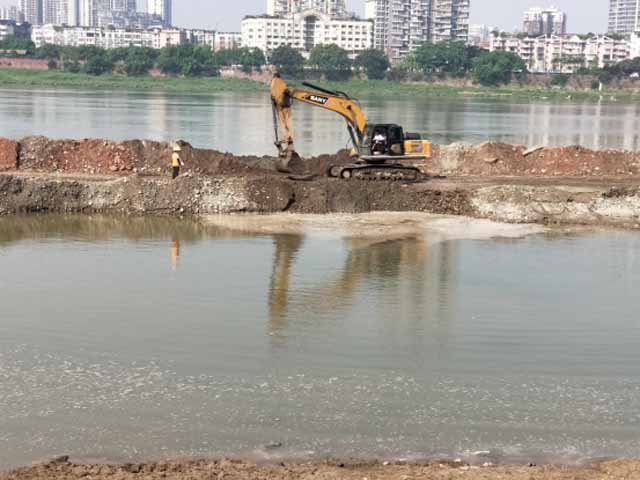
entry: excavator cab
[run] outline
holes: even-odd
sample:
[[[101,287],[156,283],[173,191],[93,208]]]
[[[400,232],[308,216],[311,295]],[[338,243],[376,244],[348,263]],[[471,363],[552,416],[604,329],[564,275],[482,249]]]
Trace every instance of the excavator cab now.
[[[403,156],[405,153],[405,136],[401,126],[393,124],[369,124],[365,129],[364,135],[360,150],[360,155],[370,157],[369,163],[383,163],[386,161],[381,157],[398,156]],[[375,159],[380,156],[380,160]]]
[[[369,124],[365,129],[363,139],[360,150],[360,155],[366,159],[369,163],[382,163],[395,157],[406,157],[412,155],[419,155],[428,158],[431,156],[431,142],[423,140],[420,134],[414,133],[405,133],[401,126],[394,124]],[[384,142],[380,141],[384,138]]]

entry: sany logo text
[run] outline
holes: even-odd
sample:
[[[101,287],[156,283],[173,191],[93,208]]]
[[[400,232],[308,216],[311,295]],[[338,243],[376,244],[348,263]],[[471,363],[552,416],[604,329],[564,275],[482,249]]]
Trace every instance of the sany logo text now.
[[[319,96],[315,95],[310,95],[307,97],[310,101],[324,105],[325,104],[328,102],[328,98],[326,97]]]

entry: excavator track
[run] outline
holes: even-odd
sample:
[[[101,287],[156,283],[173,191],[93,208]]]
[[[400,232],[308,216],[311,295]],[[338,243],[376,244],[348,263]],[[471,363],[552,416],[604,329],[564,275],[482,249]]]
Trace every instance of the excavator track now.
[[[389,181],[412,182],[417,181],[421,178],[422,174],[419,169],[398,164],[381,164],[377,165],[365,164],[330,166],[327,172],[329,177],[347,180],[384,181]]]

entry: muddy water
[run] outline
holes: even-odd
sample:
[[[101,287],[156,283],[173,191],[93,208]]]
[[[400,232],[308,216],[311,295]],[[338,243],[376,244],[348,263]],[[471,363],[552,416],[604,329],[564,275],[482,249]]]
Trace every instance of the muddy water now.
[[[220,93],[209,95],[48,90],[0,90],[0,131],[2,135],[17,138],[32,134],[40,134],[56,137],[101,137],[117,139],[143,138],[170,140],[177,137],[188,139],[195,145],[243,154],[273,154],[272,112],[266,93]],[[640,147],[640,105],[602,101],[569,101],[494,99],[459,97],[439,98],[433,97],[362,98],[363,107],[373,121],[401,123],[409,130],[421,133],[438,143],[450,143],[456,141],[481,142],[489,139],[532,146],[577,144],[598,149],[617,148],[636,150]],[[342,121],[333,114],[302,105],[296,111],[296,134],[298,150],[305,155],[333,152],[349,143],[349,137]]]
[[[443,241],[428,231],[352,239],[314,233],[303,235],[253,235],[181,221],[47,216],[0,219],[0,468],[23,464],[54,454],[71,454],[80,459],[107,460],[146,459],[179,455],[234,455],[252,459],[339,457],[426,458],[437,456],[462,457],[475,461],[579,460],[599,456],[640,456],[640,295],[640,236],[630,232],[544,233],[525,237]]]

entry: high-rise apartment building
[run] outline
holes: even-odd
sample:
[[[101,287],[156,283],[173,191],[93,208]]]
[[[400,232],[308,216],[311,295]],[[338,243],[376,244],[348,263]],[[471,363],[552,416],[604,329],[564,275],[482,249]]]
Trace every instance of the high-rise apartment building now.
[[[150,15],[154,15],[162,18],[164,25],[168,26],[172,25],[172,0],[148,0],[148,8],[147,10]]]
[[[608,27],[608,32],[616,34],[629,35],[639,30],[640,24],[640,2],[637,0],[610,0],[610,5]]]
[[[69,0],[42,0],[43,17],[42,22],[45,24],[53,24],[60,25],[68,23],[68,8]]]
[[[485,47],[488,45],[489,41],[490,28],[484,24],[469,25],[469,31],[468,44],[480,47]]]
[[[136,0],[95,0],[95,7],[96,11],[95,16],[96,21],[95,25],[100,26],[116,26],[121,27],[128,26],[131,18],[135,16],[137,8],[136,7]]]
[[[447,41],[456,41],[467,42],[468,38],[470,5],[470,0],[433,0],[432,5],[432,20],[433,26],[432,33],[434,42]]]
[[[523,21],[523,32],[529,36],[552,35],[565,35],[567,32],[567,14],[553,7],[543,9],[536,6],[525,11]]]
[[[324,13],[334,18],[342,18],[347,16],[347,13],[345,0],[267,0],[267,14],[270,16],[282,16],[294,13],[303,12],[307,10],[313,10]]]
[[[79,25],[80,9],[80,0],[67,0],[67,17],[66,24],[70,26],[75,26]]]
[[[78,24],[81,26],[95,26],[97,23],[97,12],[96,8],[97,6],[95,0],[78,0]]]
[[[0,20],[14,21],[19,23],[23,21],[23,16],[17,5],[13,5],[8,7],[0,7]]]
[[[22,13],[25,21],[33,25],[37,25],[42,24],[43,20],[43,0],[20,0],[19,6]]]
[[[469,30],[469,12],[470,0],[368,0],[365,7],[367,18],[372,19],[375,25],[374,44],[376,48],[383,50],[394,60],[404,58],[413,51],[421,44],[427,42],[452,41],[467,41]]]
[[[286,15],[291,10],[290,5],[292,0],[267,0],[267,16],[277,16]]]
[[[373,47],[373,22],[359,19],[347,12],[345,0],[267,0],[267,15],[245,17],[242,22],[242,45],[251,48],[259,48],[268,54],[277,48],[286,45],[298,50],[307,57],[317,45],[335,44],[348,51],[353,57],[359,52]]]

